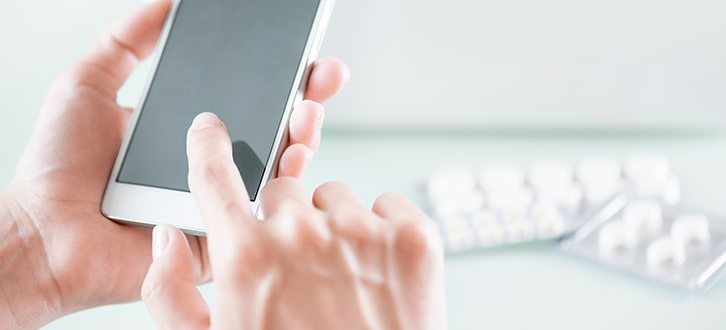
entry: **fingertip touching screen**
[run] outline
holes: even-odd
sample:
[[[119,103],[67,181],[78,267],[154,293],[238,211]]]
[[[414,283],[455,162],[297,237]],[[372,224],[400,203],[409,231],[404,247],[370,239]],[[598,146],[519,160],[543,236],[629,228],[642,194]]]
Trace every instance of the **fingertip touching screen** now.
[[[255,199],[285,111],[314,21],[320,0],[181,0],[154,76],[144,102],[117,178],[117,182],[189,192],[187,180],[186,133],[194,117],[201,112],[212,112],[218,115],[227,125],[233,144],[234,160],[244,180],[251,200]]]

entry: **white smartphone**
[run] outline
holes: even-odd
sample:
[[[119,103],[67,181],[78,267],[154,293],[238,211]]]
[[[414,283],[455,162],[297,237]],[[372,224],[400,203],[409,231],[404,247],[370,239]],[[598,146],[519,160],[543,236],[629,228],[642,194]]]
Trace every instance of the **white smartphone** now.
[[[227,125],[233,144],[234,160],[245,182],[253,211],[258,211],[259,194],[265,183],[276,175],[279,156],[286,146],[289,115],[292,109],[302,98],[310,67],[317,55],[333,6],[333,0],[174,0],[171,6],[153,62],[152,71],[139,105],[135,110],[107,185],[102,205],[103,215],[121,222],[146,225],[170,224],[192,234],[204,235],[205,228],[188,188],[187,178],[188,170],[185,143],[187,129],[197,114],[207,111],[217,114]]]

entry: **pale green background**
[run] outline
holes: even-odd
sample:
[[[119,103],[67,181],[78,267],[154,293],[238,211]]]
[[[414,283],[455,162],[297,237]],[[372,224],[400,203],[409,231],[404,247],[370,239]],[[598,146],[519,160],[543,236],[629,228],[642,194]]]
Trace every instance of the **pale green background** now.
[[[572,159],[595,153],[622,157],[635,151],[659,151],[669,156],[684,182],[684,203],[726,215],[726,165],[726,135],[716,131],[705,132],[681,131],[618,132],[618,130],[553,132],[467,131],[374,129],[346,130],[339,128],[351,126],[340,116],[347,110],[344,104],[333,102],[328,110],[334,124],[328,127],[319,153],[306,174],[305,183],[310,189],[327,180],[340,180],[351,184],[368,204],[385,191],[401,191],[419,201],[419,181],[437,167],[455,164],[485,165],[489,162],[502,160],[527,162],[545,156]],[[451,329],[726,329],[726,284],[721,283],[705,294],[687,294],[562,254],[551,243],[540,243],[449,258],[446,264],[446,283],[449,320]],[[33,126],[47,88],[54,77],[81,52],[103,26],[136,5],[139,1],[47,1],[3,0],[0,4],[0,106],[3,116],[0,125],[0,185],[9,182],[16,162]],[[47,329],[108,329],[153,328],[142,304],[133,304],[104,307],[67,316],[49,325]],[[142,71],[119,96],[125,104],[133,104],[143,77]],[[212,285],[200,289],[211,302]]]

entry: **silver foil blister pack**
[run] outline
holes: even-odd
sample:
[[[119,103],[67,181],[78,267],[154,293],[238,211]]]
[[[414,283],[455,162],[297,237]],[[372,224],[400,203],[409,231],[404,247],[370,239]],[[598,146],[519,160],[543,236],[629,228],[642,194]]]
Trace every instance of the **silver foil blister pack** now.
[[[680,199],[680,184],[671,171],[665,158],[648,155],[637,155],[622,161],[608,157],[588,157],[575,162],[547,159],[535,161],[525,169],[516,165],[501,165],[487,166],[480,170],[468,169],[449,169],[436,172],[426,180],[424,188],[428,213],[438,224],[448,252],[461,252],[527,242],[556,239],[574,231],[616,197],[629,191],[634,191],[643,196],[652,196],[674,203]]]
[[[726,262],[726,219],[707,212],[670,205],[656,198],[644,198],[630,194],[620,196],[605,207],[593,218],[570,236],[560,242],[562,249],[573,254],[674,286],[694,291],[706,289],[722,276]]]

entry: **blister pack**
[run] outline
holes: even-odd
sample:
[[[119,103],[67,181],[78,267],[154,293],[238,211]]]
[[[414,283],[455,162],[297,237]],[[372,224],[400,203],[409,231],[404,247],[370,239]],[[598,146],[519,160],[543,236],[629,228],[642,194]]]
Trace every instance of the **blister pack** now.
[[[527,169],[516,165],[503,165],[489,166],[479,171],[472,169],[449,169],[436,172],[425,181],[425,195],[428,213],[438,224],[448,252],[459,252],[518,243],[559,238],[576,230],[586,220],[591,218],[614,198],[626,192],[633,192],[640,196],[650,196],[676,204],[680,198],[680,185],[676,176],[671,172],[668,162],[664,157],[656,155],[635,155],[622,162],[614,158],[597,156],[589,157],[574,162],[546,159],[533,162]]]
[[[700,210],[695,210],[674,206],[670,206],[657,199],[622,195],[600,211],[597,215],[570,236],[561,242],[561,247],[566,251],[669,284],[691,290],[700,290],[708,287],[720,277],[726,263],[726,222],[721,218]]]

